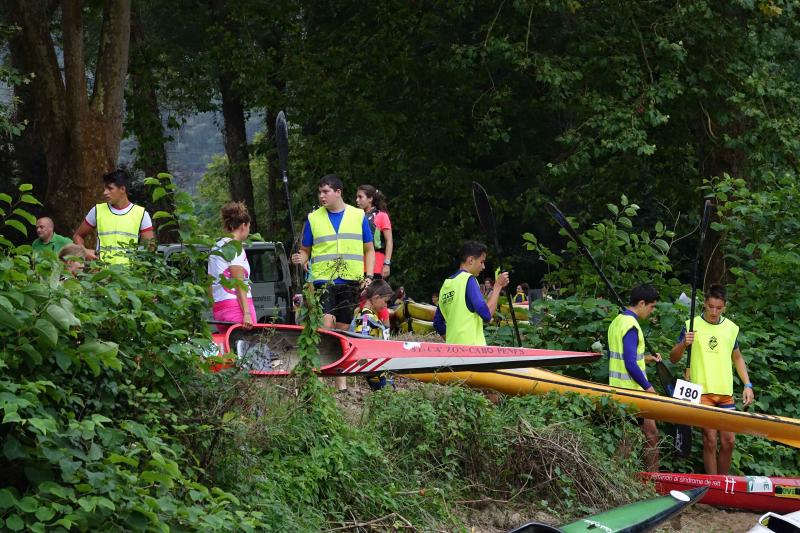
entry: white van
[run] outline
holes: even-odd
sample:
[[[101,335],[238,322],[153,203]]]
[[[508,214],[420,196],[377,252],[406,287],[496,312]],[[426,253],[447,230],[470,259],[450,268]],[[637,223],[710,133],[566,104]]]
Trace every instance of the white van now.
[[[263,323],[277,322],[282,323],[293,323],[294,317],[292,310],[291,278],[288,260],[282,243],[264,242],[254,242],[243,245],[252,271],[250,275],[251,289],[258,322]],[[163,253],[167,262],[175,266],[180,266],[180,252],[185,248],[183,244],[159,245],[158,250]],[[211,318],[210,308],[207,317]],[[200,251],[208,248],[199,247]]]

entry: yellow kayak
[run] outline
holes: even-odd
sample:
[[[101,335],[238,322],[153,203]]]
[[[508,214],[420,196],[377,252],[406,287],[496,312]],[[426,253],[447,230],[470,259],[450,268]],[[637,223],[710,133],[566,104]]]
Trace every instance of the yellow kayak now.
[[[464,372],[428,374],[410,374],[406,376],[424,381],[434,381],[438,383],[462,383],[470,387],[496,390],[511,395],[546,394],[552,391],[560,393],[572,392],[596,398],[608,396],[620,403],[635,406],[643,416],[667,422],[748,434],[767,438],[800,449],[800,419],[795,419],[765,414],[730,410],[695,404],[647,392],[613,388],[609,386],[576,379],[536,368],[511,369],[486,372]]]
[[[435,332],[432,321],[421,320],[412,317],[410,320],[405,320],[400,323],[400,332],[411,332],[419,334],[427,334]]]
[[[529,311],[528,304],[527,303],[523,304],[514,304],[514,312],[517,320],[527,320],[529,317]],[[510,316],[509,307],[507,303],[501,303],[498,310],[510,320]]]
[[[434,305],[407,301],[394,309],[394,315],[398,321],[402,321],[409,317],[431,322],[433,321],[436,309]]]

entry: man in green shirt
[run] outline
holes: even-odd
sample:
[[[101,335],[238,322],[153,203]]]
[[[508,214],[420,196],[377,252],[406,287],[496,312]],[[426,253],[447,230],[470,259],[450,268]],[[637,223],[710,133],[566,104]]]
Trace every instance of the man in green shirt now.
[[[73,244],[73,240],[55,233],[52,219],[48,217],[42,217],[36,220],[36,232],[38,237],[32,242],[32,248],[39,251],[50,250],[57,254],[63,247],[69,244]]]

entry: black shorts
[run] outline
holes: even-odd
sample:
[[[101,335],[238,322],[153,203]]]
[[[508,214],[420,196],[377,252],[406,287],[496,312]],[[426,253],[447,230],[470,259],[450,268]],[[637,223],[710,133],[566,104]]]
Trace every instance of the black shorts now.
[[[315,290],[320,291],[320,301],[322,308],[324,314],[333,315],[337,323],[341,323],[350,324],[353,318],[355,308],[358,303],[360,290],[359,291],[360,284],[357,282],[348,282],[344,284],[328,284],[317,286]]]

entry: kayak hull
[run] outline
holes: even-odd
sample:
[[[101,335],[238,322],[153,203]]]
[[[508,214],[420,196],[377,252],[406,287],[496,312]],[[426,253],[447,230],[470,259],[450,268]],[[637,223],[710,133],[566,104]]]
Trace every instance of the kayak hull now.
[[[498,368],[515,368],[527,366],[552,366],[593,362],[600,358],[600,354],[593,353],[490,346],[464,346],[439,343],[390,341],[319,328],[319,374],[336,376],[347,375],[372,375],[384,372],[422,372],[448,370],[486,370]],[[300,361],[298,342],[303,329],[300,325],[258,324],[248,331],[240,325],[231,326],[225,333],[214,335],[214,340],[228,367],[236,365],[246,369],[252,376],[287,376]]]
[[[800,420],[759,413],[751,413],[695,404],[647,392],[613,388],[606,385],[571,378],[536,368],[519,368],[512,370],[498,370],[487,372],[443,373],[409,376],[417,379],[442,383],[462,383],[470,387],[491,389],[511,395],[546,394],[552,391],[560,393],[572,392],[595,398],[609,396],[619,403],[635,406],[644,417],[676,424],[683,424],[764,437],[800,449]]]
[[[414,318],[402,322],[399,328],[401,332],[411,332],[422,335],[436,333],[432,322]]]
[[[654,482],[657,491],[662,494],[671,490],[684,490],[690,487],[708,487],[708,491],[699,503],[716,506],[763,512],[790,513],[800,510],[800,478],[792,478],[753,476],[738,476],[662,473],[641,473],[643,478]]]
[[[509,533],[546,533],[550,532],[563,533],[594,533],[598,532],[611,533],[636,533],[650,531],[662,523],[676,516],[701,499],[709,487],[699,487],[681,492],[677,497],[670,495],[658,497],[626,505],[601,513],[583,518],[574,522],[555,527],[536,523],[530,523],[514,530]]]

